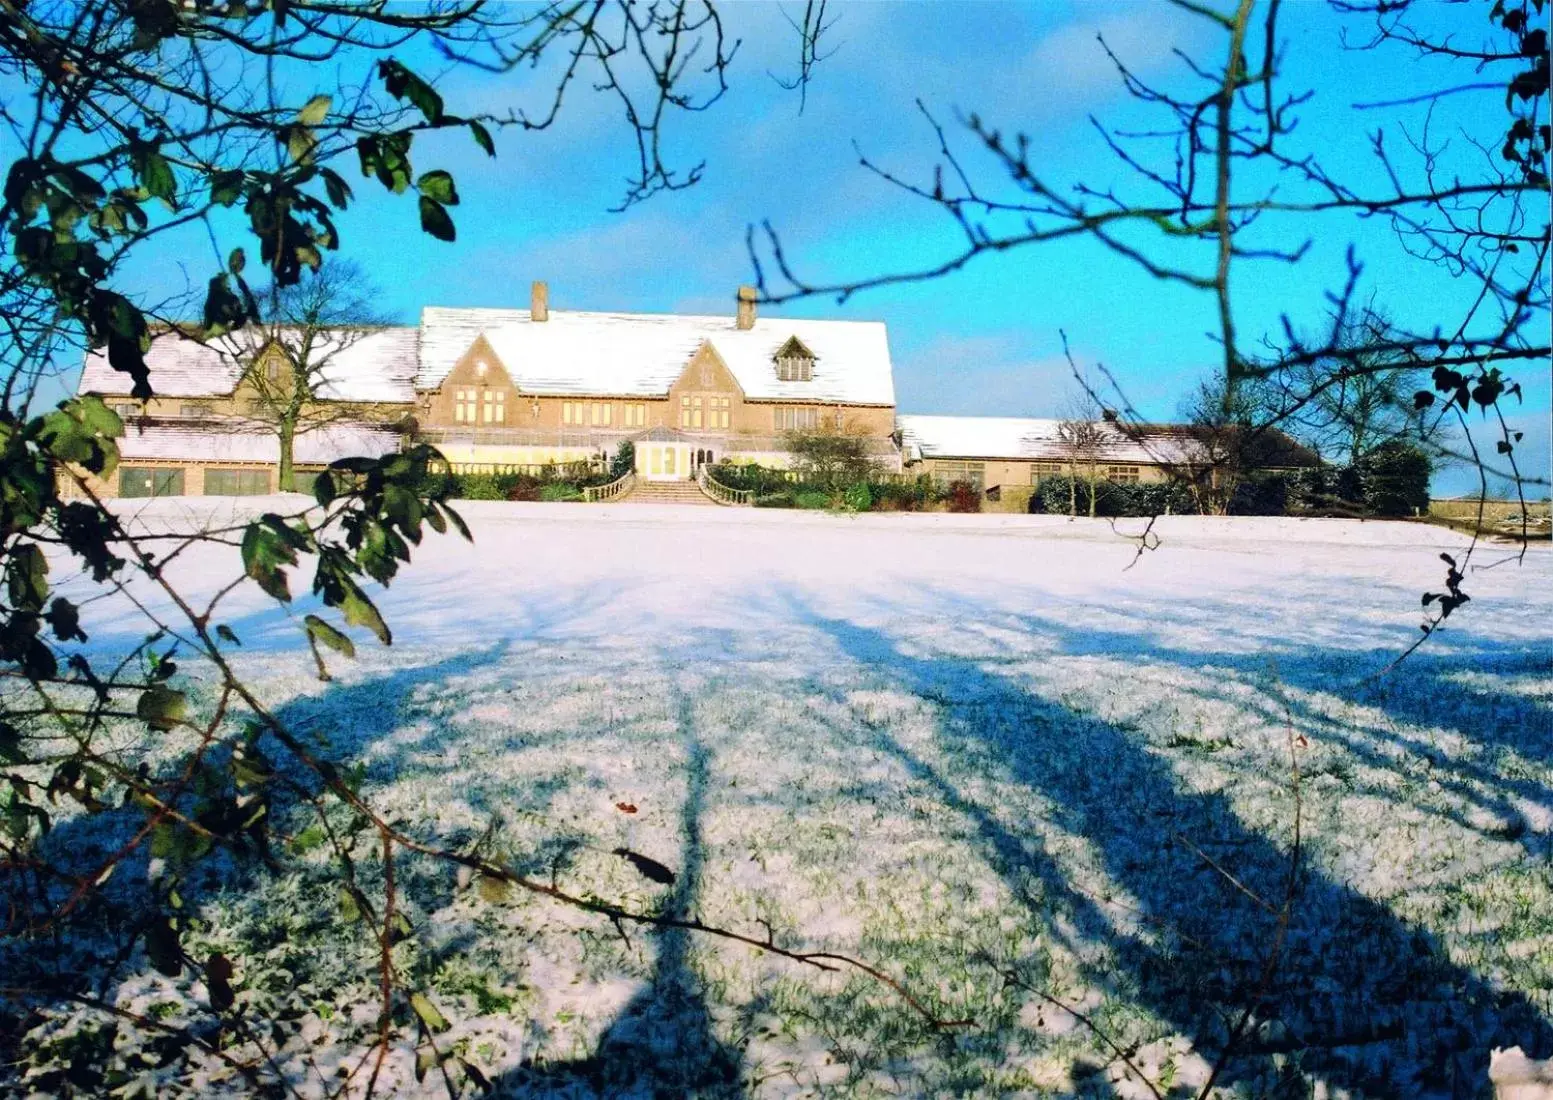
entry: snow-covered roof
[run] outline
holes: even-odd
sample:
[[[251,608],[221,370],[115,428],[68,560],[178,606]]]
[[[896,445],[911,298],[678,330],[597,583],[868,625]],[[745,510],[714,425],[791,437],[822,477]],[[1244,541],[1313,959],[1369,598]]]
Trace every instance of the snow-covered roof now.
[[[904,445],[926,458],[968,458],[1014,460],[1062,460],[1071,458],[1072,449],[1060,436],[1061,419],[917,415],[900,415],[897,420]],[[1102,420],[1095,423],[1098,439],[1097,454],[1102,460],[1115,462],[1168,463],[1186,459],[1181,442],[1175,438],[1146,436],[1132,439],[1116,425]]]
[[[142,424],[131,421],[125,424],[125,434],[118,442],[122,462],[131,463],[137,460],[182,460],[201,463],[224,462],[279,463],[279,447],[274,427],[260,422],[234,419],[181,425],[152,420]],[[351,422],[341,422],[316,428],[294,437],[293,461],[305,465],[324,465],[345,457],[379,457],[399,450],[400,436],[389,429]]]
[[[832,402],[875,405],[894,405],[893,378],[885,325],[881,322],[832,321],[759,318],[748,331],[737,328],[734,317],[587,312],[551,310],[545,322],[531,322],[528,310],[427,308],[422,311],[418,389],[435,389],[482,334],[520,391],[539,395],[658,396],[665,394],[703,343],[710,342],[749,399]],[[778,380],[775,353],[795,335],[815,356],[812,381]]]
[[[413,401],[413,381],[416,371],[417,329],[410,326],[320,331],[309,359],[317,365],[314,395],[323,400],[407,403]],[[156,397],[217,397],[230,395],[252,358],[276,334],[284,347],[296,347],[297,330],[258,326],[241,329],[203,343],[172,330],[155,337],[145,357]],[[112,396],[130,396],[132,385],[130,376],[111,368],[105,350],[87,352],[78,392]]]
[[[916,415],[907,414],[896,417],[904,448],[911,457],[1007,460],[1072,461],[1075,448],[1062,440],[1060,419]],[[1152,424],[1129,424],[1124,427],[1109,421],[1091,421],[1095,434],[1095,458],[1103,462],[1185,465],[1207,460],[1215,450],[1205,439],[1205,430],[1188,425]],[[1265,468],[1307,467],[1320,464],[1317,455],[1276,429],[1264,429],[1248,441],[1243,458],[1252,465]]]

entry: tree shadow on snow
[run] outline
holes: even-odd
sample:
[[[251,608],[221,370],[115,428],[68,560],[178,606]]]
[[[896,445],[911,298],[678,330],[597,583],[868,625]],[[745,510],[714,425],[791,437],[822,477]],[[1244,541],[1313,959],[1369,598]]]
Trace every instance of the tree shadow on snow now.
[[[932,763],[881,732],[877,743],[973,823],[992,864],[1013,890],[1049,921],[1060,913],[1084,939],[1101,939],[1112,947],[1121,971],[1090,974],[1091,981],[1145,1006],[1212,1056],[1250,995],[1273,934],[1274,918],[1247,890],[1275,907],[1282,901],[1289,863],[1286,839],[1265,837],[1242,824],[1223,794],[1185,789],[1171,767],[1126,731],[1033,694],[974,659],[914,655],[883,631],[822,615],[793,598],[789,617],[830,639],[844,657],[870,670],[885,685],[932,702],[940,713],[936,741],[943,763]],[[1280,1027],[1256,1034],[1230,1066],[1223,1083],[1273,1081],[1275,1056],[1295,1052],[1303,1072],[1379,1095],[1478,1096],[1491,1047],[1518,1045],[1541,1056],[1553,1052],[1553,1028],[1535,1005],[1450,962],[1440,944],[1377,903],[1306,864],[1282,962],[1262,1013]],[[1126,931],[1105,901],[1079,889],[1033,835],[1014,834],[987,805],[960,794],[960,779],[974,780],[991,766],[1044,798],[1050,826],[1089,842],[1106,876],[1137,906],[1148,933]],[[1232,871],[1246,891],[1235,888],[1177,837],[1184,837]]]
[[[638,950],[646,942],[657,943],[652,980],[614,1018],[590,1056],[572,1061],[526,1064],[506,1073],[493,1082],[498,1095],[574,1095],[579,1086],[599,1097],[674,1100],[683,1097],[739,1096],[740,1056],[716,1038],[700,979],[690,962],[692,934],[679,928],[650,932],[632,929],[632,942]],[[691,917],[701,887],[704,859],[701,821],[707,794],[709,753],[696,732],[693,699],[678,691],[676,734],[685,751],[685,793],[680,815],[681,857],[676,877],[659,911],[669,917]]]

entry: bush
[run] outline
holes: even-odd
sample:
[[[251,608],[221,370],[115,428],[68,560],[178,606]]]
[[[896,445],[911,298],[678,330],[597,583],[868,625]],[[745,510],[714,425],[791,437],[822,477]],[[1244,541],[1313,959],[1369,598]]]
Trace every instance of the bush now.
[[[847,511],[864,512],[871,510],[873,503],[873,497],[868,483],[857,483],[848,487],[842,495],[843,505]]]
[[[1145,483],[1110,482],[1102,479],[1094,482],[1095,515],[1107,517],[1142,517],[1167,514],[1193,514],[1197,511],[1195,499],[1188,484],[1175,480]],[[1058,475],[1042,479],[1029,501],[1029,512],[1067,516],[1075,505],[1078,516],[1088,516],[1091,484],[1087,479]]]
[[[948,487],[946,496],[948,511],[958,513],[975,513],[981,511],[982,497],[981,491],[968,481],[954,481]]]
[[[1363,459],[1358,467],[1365,508],[1374,515],[1388,517],[1408,517],[1427,512],[1429,501],[1429,482],[1432,471],[1429,457],[1416,447],[1403,441],[1397,440],[1382,444]]]
[[[610,481],[616,480],[633,471],[635,464],[635,454],[634,443],[629,440],[622,440],[619,445],[615,454],[611,460],[608,473]]]
[[[869,483],[874,508],[883,511],[923,511],[942,498],[935,480],[929,475],[924,474],[911,481],[895,479]]]
[[[582,494],[576,485],[564,482],[553,482],[539,487],[538,499],[543,502],[577,501],[582,499]]]
[[[797,506],[793,494],[789,492],[772,492],[753,497],[753,506],[764,508],[792,508]]]
[[[831,494],[820,490],[810,489],[801,489],[793,495],[795,506],[802,509],[826,509],[830,507],[833,498]]]

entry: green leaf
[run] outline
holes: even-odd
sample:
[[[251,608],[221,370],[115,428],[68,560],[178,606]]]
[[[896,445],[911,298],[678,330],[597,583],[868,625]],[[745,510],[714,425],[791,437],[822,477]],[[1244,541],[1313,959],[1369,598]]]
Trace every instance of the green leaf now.
[[[342,885],[338,892],[338,904],[342,919],[348,923],[353,923],[361,919],[361,910],[353,893],[348,887]]]
[[[495,157],[496,153],[491,135],[485,126],[478,121],[470,120],[467,125],[472,137],[479,146],[486,152],[488,156]]]
[[[371,630],[385,646],[391,644],[391,632],[373,604],[358,588],[353,586],[346,594],[340,605],[348,624],[356,626],[364,626]]]
[[[158,684],[144,692],[137,701],[136,712],[138,717],[145,721],[154,729],[165,731],[173,729],[187,714],[187,699],[183,692]]]
[[[227,267],[229,272],[233,275],[236,276],[241,274],[246,264],[246,258],[244,250],[240,247],[232,250],[229,255]]]
[[[320,825],[314,824],[299,832],[291,841],[290,846],[293,852],[298,855],[303,855],[322,846],[327,841],[327,833]]]
[[[307,126],[314,126],[323,121],[327,115],[332,105],[332,97],[326,94],[321,94],[310,99],[297,115],[297,122]]]
[[[304,619],[307,633],[315,640],[348,657],[355,657],[355,647],[350,638],[317,615],[309,614]]]
[[[456,240],[456,231],[453,223],[442,204],[423,194],[419,200],[421,225],[424,231],[439,239],[450,242]]]
[[[227,207],[232,206],[241,195],[244,176],[241,170],[214,171],[209,177],[210,196],[212,203]]]
[[[305,164],[310,162],[313,150],[318,145],[318,140],[311,130],[301,125],[294,125],[281,131],[286,145],[288,157],[296,164]]]
[[[441,96],[427,83],[398,61],[392,58],[379,62],[379,73],[389,93],[397,98],[407,99],[420,110],[427,122],[434,126],[440,125],[443,119],[443,102]]]
[[[422,175],[418,180],[416,185],[421,194],[440,203],[448,205],[458,205],[459,199],[451,173],[441,170],[433,170]]]
[[[449,1023],[432,1002],[423,994],[419,992],[411,993],[410,1002],[412,1009],[426,1027],[433,1032],[440,1032],[448,1029]]]
[[[170,164],[163,155],[152,146],[139,146],[131,151],[132,166],[136,177],[149,196],[163,200],[169,207],[176,208],[176,180]]]
[[[40,547],[33,543],[14,545],[6,563],[6,580],[11,603],[18,608],[34,612],[41,611],[48,594],[48,568],[46,559]]]
[[[335,171],[326,167],[320,169],[320,175],[323,179],[330,203],[339,209],[346,209],[352,196],[352,191],[343,178]]]

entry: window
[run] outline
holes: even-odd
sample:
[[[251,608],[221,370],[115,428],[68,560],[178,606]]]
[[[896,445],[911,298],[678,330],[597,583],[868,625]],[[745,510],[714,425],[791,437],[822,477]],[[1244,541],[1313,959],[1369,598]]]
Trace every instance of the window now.
[[[585,423],[585,406],[583,402],[563,402],[562,416],[563,424],[570,425],[581,425]]]
[[[475,423],[477,416],[477,391],[472,388],[457,388],[455,394],[454,421],[460,423]]]
[[[624,426],[629,427],[641,427],[645,426],[646,405],[642,404],[627,404],[623,406],[624,418]]]
[[[279,383],[281,376],[281,364],[279,358],[273,355],[266,361],[265,373],[267,379],[271,384]]]
[[[1062,474],[1062,464],[1055,462],[1035,462],[1030,465],[1030,483],[1037,486],[1043,479]]]
[[[185,403],[180,405],[180,416],[187,418],[207,418],[213,415],[213,409],[209,404],[201,403]]]
[[[612,423],[612,412],[613,406],[609,403],[592,403],[590,410],[591,424],[595,426],[609,427]]]
[[[264,495],[270,493],[270,472],[266,469],[206,469],[203,489],[206,496],[233,496]]]
[[[773,410],[774,427],[780,431],[812,430],[818,425],[818,410],[812,407],[794,406],[779,406]]]
[[[791,337],[775,355],[778,379],[784,381],[812,381],[815,356],[795,337]]]
[[[140,415],[142,411],[142,406],[137,403],[129,402],[115,403],[112,407],[114,412],[122,417],[131,417]]]
[[[730,426],[730,415],[731,399],[725,396],[711,398],[712,407],[709,412],[707,426],[725,429]]]
[[[484,394],[484,423],[505,423],[505,391],[499,390],[487,390]]]
[[[128,467],[120,467],[120,477],[119,482],[120,496],[140,498],[170,496],[180,496],[184,494],[184,470],[180,468],[172,469]]]
[[[1106,468],[1106,477],[1109,481],[1124,483],[1139,483],[1141,476],[1140,467],[1135,465],[1111,465]]]
[[[945,487],[956,482],[967,482],[979,491],[984,488],[985,476],[985,463],[950,460],[936,460],[933,475],[938,484]]]

